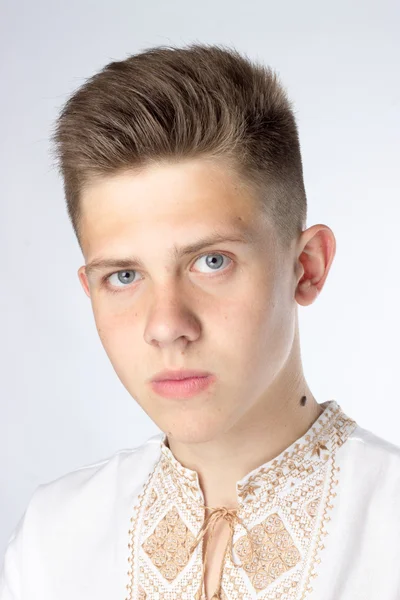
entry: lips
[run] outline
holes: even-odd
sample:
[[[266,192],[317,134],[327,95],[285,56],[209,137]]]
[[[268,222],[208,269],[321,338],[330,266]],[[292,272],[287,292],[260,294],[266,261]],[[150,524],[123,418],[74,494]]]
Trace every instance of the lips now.
[[[178,400],[186,399],[200,394],[216,381],[216,377],[212,375],[208,376],[199,376],[181,379],[153,381],[151,383],[152,390],[159,395],[169,399]]]
[[[152,379],[153,382],[164,381],[172,381],[196,378],[208,377],[211,373],[205,371],[195,370],[174,370],[176,371],[169,370],[165,370],[155,375]]]

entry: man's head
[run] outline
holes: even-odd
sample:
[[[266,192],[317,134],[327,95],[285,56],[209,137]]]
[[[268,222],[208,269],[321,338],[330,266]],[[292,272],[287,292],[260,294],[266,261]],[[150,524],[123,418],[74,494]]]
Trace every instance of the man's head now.
[[[322,287],[334,256],[334,236],[326,226],[315,226],[305,231],[306,205],[297,129],[288,99],[270,69],[252,64],[233,50],[195,45],[185,49],[155,48],[107,66],[72,96],[60,115],[54,137],[64,183],[69,215],[87,264],[78,271],[83,288],[91,300],[99,336],[121,382],[158,426],[183,441],[202,441],[233,428],[244,414],[255,413],[265,394],[286,377],[298,378],[300,369],[297,329],[297,304],[311,304]],[[162,369],[201,369],[216,374],[215,384],[188,402],[164,400],[149,388],[149,379]],[[221,240],[183,253],[179,250],[217,233]]]

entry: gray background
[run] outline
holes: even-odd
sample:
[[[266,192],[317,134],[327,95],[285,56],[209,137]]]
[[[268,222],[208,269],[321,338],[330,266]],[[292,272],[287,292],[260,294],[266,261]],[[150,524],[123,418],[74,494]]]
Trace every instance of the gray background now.
[[[323,292],[311,307],[299,307],[304,372],[317,401],[336,399],[348,415],[378,435],[400,445],[399,416],[399,220],[399,3],[380,0],[323,2],[319,0],[265,1],[150,1],[146,2],[83,0],[25,2],[10,0],[1,4],[0,33],[1,80],[0,109],[1,176],[0,225],[1,278],[0,495],[0,556],[35,487],[85,464],[105,458],[118,449],[136,446],[159,431],[118,380],[98,337],[89,301],[78,281],[77,271],[84,261],[67,219],[61,183],[49,153],[49,131],[66,97],[104,64],[155,45],[183,45],[194,42],[230,44],[276,69],[295,104],[300,133],[309,207],[308,226],[325,222],[336,234],[337,252]]]

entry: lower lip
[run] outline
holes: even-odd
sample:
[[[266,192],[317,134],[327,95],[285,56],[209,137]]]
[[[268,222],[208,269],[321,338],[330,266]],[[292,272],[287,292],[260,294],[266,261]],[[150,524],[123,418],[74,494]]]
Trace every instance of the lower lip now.
[[[171,380],[155,381],[151,382],[153,390],[158,393],[158,394],[167,398],[189,398],[206,389],[211,384],[214,379],[212,376],[206,376],[204,377],[195,377],[179,380]]]

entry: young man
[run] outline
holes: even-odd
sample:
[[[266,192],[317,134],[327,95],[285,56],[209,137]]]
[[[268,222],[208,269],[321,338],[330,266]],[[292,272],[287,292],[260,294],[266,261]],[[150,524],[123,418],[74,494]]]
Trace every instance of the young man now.
[[[0,587],[0,600],[190,600],[194,599],[343,600],[398,600],[400,596],[400,449],[361,427],[334,400],[316,401],[302,371],[297,307],[312,305],[323,287],[335,254],[335,236],[329,227],[319,224],[305,229],[306,202],[297,129],[290,102],[272,70],[222,46],[191,45],[185,48],[157,47],[105,67],[71,97],[60,114],[54,137],[64,183],[69,215],[86,263],[77,271],[85,293],[90,298],[100,339],[121,382],[162,432],[141,445],[38,486],[8,545]]]

